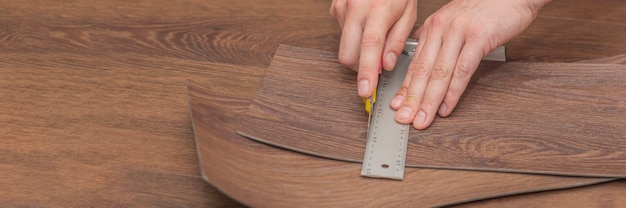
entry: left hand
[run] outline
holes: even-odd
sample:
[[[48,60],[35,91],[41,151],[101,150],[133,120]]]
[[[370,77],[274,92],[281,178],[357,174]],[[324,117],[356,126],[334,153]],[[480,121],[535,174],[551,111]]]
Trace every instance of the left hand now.
[[[496,0],[453,0],[428,18],[423,25],[416,33],[419,38],[419,43],[410,65],[402,88],[398,91],[391,104],[392,108],[398,109],[396,116],[396,120],[401,123],[412,123],[416,129],[425,129],[432,123],[437,113],[443,117],[450,115],[460,98],[483,57],[492,50],[508,41],[523,32],[535,18],[540,8],[550,0],[512,0],[508,1]]]

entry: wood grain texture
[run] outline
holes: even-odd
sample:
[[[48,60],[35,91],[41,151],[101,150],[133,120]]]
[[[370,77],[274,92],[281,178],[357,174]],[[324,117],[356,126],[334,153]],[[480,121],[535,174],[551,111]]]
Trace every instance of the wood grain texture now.
[[[613,207],[617,208],[626,206],[626,202],[623,198],[624,194],[626,181],[621,179],[588,187],[575,188],[532,193],[520,194],[514,196],[500,197],[465,203],[452,207],[492,207],[505,204],[508,207]],[[599,59],[580,61],[584,63],[626,64],[626,55],[618,55],[618,56]]]
[[[172,207],[233,206],[238,205],[201,179],[189,117],[185,93],[185,81],[190,78],[215,84],[214,89],[240,91],[247,88],[245,84],[253,76],[259,77],[264,73],[263,69],[172,59],[156,60],[148,56],[137,55],[132,57],[118,56],[94,57],[64,54],[60,55],[39,55],[23,56],[1,53],[0,58],[0,110],[0,166],[4,175],[0,179],[0,204],[14,206],[79,207],[97,205],[116,207],[159,206]],[[94,66],[88,70],[84,66]]]
[[[578,19],[558,18],[539,16],[524,33],[507,43],[507,61],[540,62],[572,62],[618,55],[626,53],[626,25],[626,19],[620,23],[591,21]],[[611,14],[617,16],[624,16],[623,13]]]
[[[626,124],[622,122],[626,112],[626,66],[605,64],[569,64],[485,63],[479,69],[456,110],[450,117],[437,119],[430,128],[424,131],[411,129],[407,154],[407,165],[413,167],[425,167],[513,172],[543,173],[565,175],[626,177],[626,155],[623,151],[626,147]],[[362,103],[356,96],[353,72],[337,65],[334,53],[281,46],[241,125],[240,133],[263,142],[324,157],[348,161],[358,161],[362,159],[366,141],[367,117],[362,108]]]
[[[595,63],[614,64],[619,64],[626,65],[626,54],[622,54],[624,55],[619,55],[611,57],[602,58],[598,59],[588,60],[580,61],[580,63]]]
[[[327,2],[309,1],[293,1],[293,5],[268,1],[216,1],[194,0],[155,1],[22,1],[0,0],[0,124],[0,188],[0,203],[4,207],[231,207],[241,206],[201,180],[186,98],[185,80],[192,78],[200,82],[214,83],[214,90],[249,92],[248,77],[260,77],[266,69],[245,66],[267,66],[278,42],[330,50],[336,48],[336,44],[325,44],[338,39],[336,28],[328,15]],[[288,17],[293,20],[290,24],[280,20]]]
[[[579,1],[562,0],[553,0],[542,9],[539,17],[560,18],[558,19],[580,20],[592,22],[607,23],[622,24],[626,23],[626,14],[622,11],[626,11],[626,2],[618,0]]]
[[[112,53],[130,56],[137,54],[149,54],[156,58],[172,58],[251,66],[267,66],[278,43],[286,43],[299,46],[329,50],[336,50],[338,44],[339,32],[328,12],[329,2],[309,0],[296,0],[288,3],[265,0],[247,1],[241,0],[229,1],[181,0],[161,2],[143,0],[130,2],[122,0],[102,1],[90,0],[66,1],[2,0],[0,11],[0,47],[5,52],[54,53],[67,53],[87,55],[106,55]]]
[[[195,136],[205,179],[228,195],[247,205],[254,207],[292,207],[305,205],[312,207],[364,207],[397,206],[428,207],[448,205],[475,200],[522,193],[582,186],[605,182],[614,179],[598,178],[564,177],[503,173],[407,168],[404,181],[372,179],[359,176],[360,164],[324,159],[274,147],[238,136],[235,131],[250,102],[249,96],[244,94],[239,95],[213,90],[210,83],[201,84],[189,81],[188,89]]]
[[[328,12],[329,1],[305,0],[284,1],[272,0],[177,0],[163,1],[135,0],[131,1],[117,0],[100,1],[92,0],[0,0],[0,112],[0,204],[10,207],[80,207],[97,205],[115,207],[231,207],[237,204],[200,179],[185,96],[185,80],[190,78],[202,83],[214,83],[211,87],[216,90],[248,93],[256,87],[248,86],[249,77],[260,77],[268,65],[279,43],[328,51],[338,51],[340,32]],[[552,61],[597,58],[623,53],[623,46],[612,32],[604,34],[605,22],[619,22],[621,0],[594,1],[590,8],[587,0],[564,1],[568,9],[561,11],[562,5],[542,10],[555,24],[540,24],[521,36],[524,41],[509,42],[510,58],[519,61],[547,60]],[[571,52],[560,43],[589,41],[584,35],[596,31],[593,39],[598,43],[594,50]],[[423,19],[447,1],[438,0],[420,1],[419,16]],[[573,30],[547,30],[541,27],[589,21],[582,18],[594,19],[601,24],[580,24]],[[543,41],[544,34],[556,37],[566,35],[566,39],[553,38]],[[610,30],[621,30],[614,23]]]
[[[524,194],[514,196],[504,197],[480,201],[463,204],[450,207],[465,208],[481,208],[498,207],[505,205],[512,208],[557,207],[590,207],[617,208],[626,207],[626,198],[623,197],[626,195],[626,181],[620,180],[591,186],[568,189]]]

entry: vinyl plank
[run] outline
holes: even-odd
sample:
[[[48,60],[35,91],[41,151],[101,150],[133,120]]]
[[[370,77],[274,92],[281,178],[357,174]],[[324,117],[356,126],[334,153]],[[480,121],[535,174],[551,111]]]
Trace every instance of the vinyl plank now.
[[[144,0],[131,2],[118,0],[105,2],[92,0],[68,1],[4,0],[0,9],[0,48],[5,53],[65,53],[101,55],[116,53],[131,56],[138,54],[149,54],[156,57],[172,58],[251,66],[268,66],[278,43],[329,51],[338,51],[340,31],[328,13],[329,2],[306,0],[292,1],[288,4],[267,0],[245,1],[219,1],[181,0],[158,2]],[[547,14],[538,18],[525,33],[508,43],[508,58],[515,61],[534,61],[569,62],[615,55],[625,53],[624,42],[624,26],[620,19],[598,22],[584,19],[601,15],[618,18],[623,16],[619,9],[623,3],[613,1],[593,2],[593,10],[586,10],[587,4],[576,4],[560,3],[544,10]],[[419,1],[418,24],[448,1],[439,0]],[[581,16],[558,16],[559,7]],[[584,50],[572,49],[573,44],[592,48]]]
[[[626,65],[626,54],[616,56],[603,58],[590,60],[581,61],[580,63],[596,63],[615,64],[619,64]]]
[[[572,62],[620,55],[626,53],[626,24],[622,23],[612,23],[589,21],[582,19],[566,19],[543,17],[540,16],[532,23],[528,29],[519,36],[513,39],[506,44],[507,48],[507,61],[512,62]]]
[[[428,207],[448,205],[486,198],[538,191],[582,186],[605,182],[614,179],[598,178],[564,177],[505,173],[407,168],[404,181],[399,181],[364,178],[359,176],[360,164],[325,159],[262,144],[236,135],[235,131],[251,100],[247,96],[213,90],[210,83],[188,82],[188,89],[193,125],[204,179],[229,196],[249,206],[256,207],[291,207],[305,205],[309,207],[334,207],[393,206]]]
[[[49,207],[90,206],[97,203],[106,206],[159,206],[154,201],[175,207],[204,206],[236,206],[212,186],[206,186],[197,178],[199,174],[184,90],[185,79],[192,79],[211,86],[214,91],[247,93],[265,71],[257,66],[267,67],[279,43],[328,51],[338,51],[340,32],[328,12],[329,2],[312,0],[277,1],[273,0],[242,0],[222,1],[188,0],[155,1],[145,0],[126,1],[122,0],[101,1],[92,0],[0,0],[0,110],[0,166],[4,171],[0,181],[0,203],[5,206]],[[550,60],[559,60],[562,56],[570,60],[611,55],[610,51],[623,46],[609,33],[604,37],[601,30],[594,39],[602,46],[596,50],[572,55],[565,50],[550,55]],[[543,43],[509,55],[513,60],[524,61],[541,59]],[[436,10],[443,1],[420,1],[420,17]],[[585,25],[585,29],[544,31],[555,36],[593,30],[595,25]],[[607,17],[611,16],[604,3],[596,3],[596,7]],[[527,41],[541,40],[541,35],[532,35]],[[576,42],[581,36],[572,36],[566,40]]]
[[[620,180],[591,186],[560,190],[523,194],[468,203],[450,207],[464,208],[497,207],[504,204],[508,207],[515,208],[540,207],[592,207],[617,208],[626,206],[626,199],[622,196],[626,195],[626,181]]]
[[[271,56],[279,43],[283,43],[327,50],[335,50],[338,46],[339,32],[328,12],[329,3],[311,0],[303,0],[293,1],[288,4],[265,0],[253,1],[221,1],[181,0],[162,2],[144,0],[131,2],[118,0],[110,1],[81,0],[77,1],[38,1],[34,0],[22,1],[4,0],[0,9],[0,48],[5,53],[23,52],[34,53],[65,53],[101,55],[111,53],[123,54],[130,56],[137,54],[149,54],[155,57],[170,58],[250,66],[267,66],[271,60]]]
[[[107,207],[143,207],[161,204],[176,207],[204,207],[222,204],[229,206],[236,203],[202,180],[189,117],[185,83],[187,79],[193,78],[199,82],[212,83],[214,90],[248,93],[250,88],[256,86],[264,72],[264,68],[246,67],[169,58],[156,59],[148,55],[137,55],[129,57],[122,54],[102,56],[81,55],[64,53],[56,54],[32,54],[27,56],[19,53],[0,53],[0,136],[0,167],[3,171],[0,181],[0,202],[3,206],[50,207],[89,207],[95,204]]]
[[[577,20],[610,23],[622,24],[626,23],[626,6],[626,2],[619,0],[600,0],[596,1],[576,0],[553,0],[542,9],[538,17],[555,18]]]
[[[431,127],[423,131],[411,129],[407,154],[407,166],[420,167],[589,176],[626,177],[626,155],[622,151],[626,146],[626,124],[621,122],[626,114],[626,66],[606,64],[489,63],[485,62],[474,77],[455,112],[449,118],[438,118]],[[355,73],[338,65],[333,53],[285,46],[280,48],[241,125],[239,133],[262,142],[323,157],[355,162],[361,161],[364,153],[367,124],[367,116],[362,109],[362,103],[356,95],[354,83]]]
[[[622,207],[626,206],[626,201],[623,200],[625,180],[621,179],[586,187],[574,188],[558,190],[528,193],[504,197],[500,197],[470,202],[451,207],[490,207],[497,206],[501,204],[505,204],[509,207]],[[626,64],[626,55],[621,55],[613,57],[582,61],[585,63]]]

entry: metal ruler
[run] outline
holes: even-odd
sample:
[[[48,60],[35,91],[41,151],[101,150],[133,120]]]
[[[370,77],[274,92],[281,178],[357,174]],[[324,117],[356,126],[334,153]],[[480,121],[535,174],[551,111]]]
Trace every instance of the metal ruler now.
[[[407,147],[410,125],[396,122],[395,117],[396,110],[390,108],[390,102],[400,88],[403,82],[410,63],[418,43],[416,39],[409,39],[406,43],[402,55],[399,56],[395,68],[391,71],[383,71],[379,78],[375,101],[370,116],[367,138],[367,143],[361,171],[361,176],[377,178],[386,178],[390,179],[403,180],[405,165]],[[501,46],[486,56],[483,60],[505,61],[505,47]]]

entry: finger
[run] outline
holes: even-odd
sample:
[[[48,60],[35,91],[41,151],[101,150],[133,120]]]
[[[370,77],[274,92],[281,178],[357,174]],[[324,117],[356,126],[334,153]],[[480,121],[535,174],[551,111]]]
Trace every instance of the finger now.
[[[458,37],[450,35],[454,37],[447,37],[440,50],[433,68],[431,74],[429,82],[425,92],[424,98],[419,107],[418,112],[423,112],[425,115],[425,119],[421,120],[417,118],[414,120],[413,125],[416,129],[425,129],[431,124],[437,114],[437,112],[448,90],[457,61],[463,44],[462,37]],[[448,32],[448,34],[456,34],[454,33]]]
[[[404,103],[404,97],[405,99],[409,88],[410,83],[411,85],[411,80],[413,77],[413,71],[411,70],[407,70],[406,74],[404,77],[404,81],[402,82],[402,86],[394,96],[394,97],[391,101],[391,108],[395,109],[396,110],[400,109]],[[415,61],[419,55],[423,48],[424,44],[419,44],[419,41],[416,47],[415,46],[415,50],[412,60],[411,58],[411,63]],[[425,32],[423,37],[418,36],[414,37],[414,38],[426,40],[426,34]],[[421,26],[418,30],[418,31],[422,29],[422,27]]]
[[[388,14],[382,13],[378,13],[381,15],[372,15],[374,18],[367,19],[365,25],[361,42],[361,51],[359,61],[359,66],[357,78],[358,94],[362,97],[368,97],[372,95],[373,90],[377,84],[379,72],[381,68],[381,57],[382,51],[387,34],[388,31],[391,26],[392,19]]]
[[[341,9],[341,5],[339,5],[337,4],[337,0],[332,0],[330,9],[329,10],[330,14],[332,17],[336,17],[337,13],[339,12],[337,11],[343,11],[339,9]]]
[[[398,110],[403,104],[410,84],[412,79],[412,70],[407,70],[407,71],[400,90],[398,91],[394,97],[391,102],[391,107],[394,109]],[[413,58],[412,58],[411,62],[415,62],[417,58],[422,50],[424,44],[419,44],[419,41],[416,47]],[[417,37],[415,38],[426,40],[426,37],[427,33],[425,32],[419,34],[424,36],[422,37]]]
[[[449,116],[458,103],[460,98],[465,90],[473,75],[481,61],[483,54],[481,43],[477,42],[466,42],[461,51],[454,70],[451,81],[443,102],[438,110],[439,115],[443,117]]]
[[[355,18],[348,18],[344,24],[342,31],[341,38],[339,46],[338,59],[340,63],[344,65],[353,70],[357,71],[358,67],[358,62],[360,51],[360,45],[362,33],[363,30],[361,21]]]
[[[408,92],[408,88],[412,79],[412,72],[409,70],[407,70],[406,74],[401,87],[398,91],[394,96],[390,103],[391,107],[396,110],[400,108],[404,103],[405,98]],[[414,59],[416,58],[415,56]]]
[[[425,91],[430,79],[432,69],[438,53],[442,45],[441,34],[438,29],[437,31],[427,31],[426,38],[421,41],[422,48],[418,56],[411,63],[408,70],[411,71],[411,79],[403,105],[399,109],[396,116],[396,120],[401,123],[409,123],[417,121],[419,123],[423,123],[425,119],[425,113],[421,111],[417,111],[419,106],[423,100]]]
[[[394,96],[390,103],[391,108],[397,110],[401,107],[404,101],[404,99],[408,90],[408,88],[406,87],[401,87],[401,88]]]
[[[396,23],[390,29],[385,42],[383,52],[383,68],[390,71],[394,68],[397,62],[397,59],[404,47],[407,39],[414,25],[417,18],[416,10],[417,10],[416,6],[410,3],[406,6],[411,7],[406,9],[405,9],[404,13]]]
[[[345,18],[344,17],[346,12],[347,6],[347,2],[344,0],[334,0],[331,2],[331,6],[329,10],[330,11],[330,15],[333,17],[336,22],[338,27],[341,29],[343,28]]]

